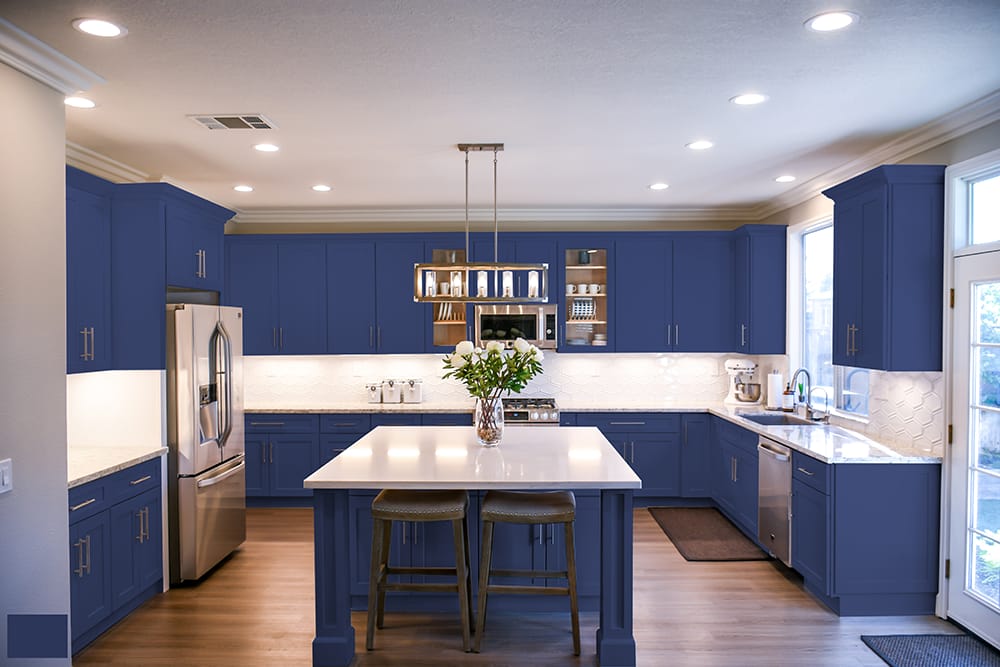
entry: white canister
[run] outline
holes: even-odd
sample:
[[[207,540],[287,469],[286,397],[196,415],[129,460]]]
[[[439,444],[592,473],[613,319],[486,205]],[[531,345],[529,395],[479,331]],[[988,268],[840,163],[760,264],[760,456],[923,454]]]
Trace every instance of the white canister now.
[[[381,384],[373,382],[365,385],[367,396],[368,403],[380,403],[382,400],[382,393]]]
[[[383,403],[397,403],[401,402],[401,381],[393,379],[384,379],[381,385]]]
[[[402,397],[403,403],[422,403],[422,379],[409,379],[402,382]]]

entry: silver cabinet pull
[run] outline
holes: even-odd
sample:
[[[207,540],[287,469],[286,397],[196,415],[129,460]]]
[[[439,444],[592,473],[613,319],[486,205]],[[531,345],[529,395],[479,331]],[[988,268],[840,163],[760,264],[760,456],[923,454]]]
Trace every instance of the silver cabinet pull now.
[[[679,325],[675,323],[674,328],[674,345],[679,345]]]
[[[88,347],[88,337],[87,332],[89,331],[85,328],[79,332],[83,337],[83,351],[80,355],[80,358],[84,360],[89,360]]]
[[[671,345],[671,325],[667,323],[666,328],[666,345],[669,346]]]
[[[94,327],[89,327],[90,347],[90,359],[91,361],[95,360],[95,331]]]
[[[272,348],[277,349],[277,328],[273,326],[272,331]]]
[[[96,498],[91,498],[79,504],[70,507],[70,511],[76,511],[95,502],[96,502]]]
[[[72,545],[78,550],[78,566],[74,568],[73,573],[82,578],[83,574],[83,539],[80,539]]]
[[[261,463],[265,465],[267,464],[267,443],[264,443],[261,448],[262,454],[262,459]]]
[[[381,327],[379,325],[377,328],[377,349],[381,349],[382,345]]]
[[[405,545],[407,544],[407,529],[410,522],[401,522],[400,530],[401,529],[402,544]]]
[[[74,546],[78,548],[78,568],[74,569],[74,573],[81,578],[86,574],[90,574],[90,535],[88,534],[77,541]]]
[[[148,541],[150,539],[150,535],[149,531],[150,523],[149,516],[150,518],[150,509],[148,506],[143,509],[144,517],[144,540]]]
[[[259,422],[251,421],[250,425],[254,427],[282,427],[286,424],[283,422]]]
[[[151,475],[146,475],[138,479],[130,481],[130,485],[134,486],[142,483],[151,479]]]
[[[645,425],[645,421],[612,421],[608,423],[611,425]]]
[[[731,481],[736,482],[736,459],[733,457],[731,457]]]
[[[273,442],[269,442],[269,463],[273,463]]]
[[[279,330],[279,349],[283,349],[284,344],[283,341],[283,327],[279,327],[278,332]]]
[[[815,473],[812,472],[805,469],[801,467],[798,467],[797,470],[808,476],[814,476]]]
[[[535,527],[537,530],[537,539],[539,545],[543,544],[543,526],[540,524],[536,524]]]
[[[741,324],[741,347],[745,347],[746,345],[746,328],[747,328],[745,324]]]
[[[370,348],[374,348],[374,326],[370,324],[369,331],[369,346]]]
[[[548,540],[549,544],[554,544],[555,526],[550,524],[547,528],[548,530]]]
[[[134,537],[140,544],[143,543],[143,536],[144,532],[143,525],[143,510],[141,509],[134,514],[139,519],[139,523],[138,534]]]

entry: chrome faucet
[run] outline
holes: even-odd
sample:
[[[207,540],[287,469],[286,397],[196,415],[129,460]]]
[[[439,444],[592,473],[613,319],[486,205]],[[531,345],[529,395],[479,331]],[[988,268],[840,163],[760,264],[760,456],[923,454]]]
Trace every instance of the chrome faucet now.
[[[817,417],[815,412],[811,404],[811,396],[812,390],[811,381],[811,377],[807,369],[803,367],[798,369],[794,372],[790,383],[794,391],[797,386],[797,379],[800,374],[804,374],[806,383],[804,394],[804,415],[806,419],[817,421],[826,421],[829,417],[829,410],[822,417]],[[800,401],[804,393],[799,393]]]

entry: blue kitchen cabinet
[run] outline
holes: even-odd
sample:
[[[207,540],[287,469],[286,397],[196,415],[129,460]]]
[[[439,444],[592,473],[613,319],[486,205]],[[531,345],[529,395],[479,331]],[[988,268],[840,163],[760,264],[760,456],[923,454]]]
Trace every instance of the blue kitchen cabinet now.
[[[564,298],[557,320],[560,331],[557,337],[559,352],[599,352],[614,351],[616,336],[615,305],[616,292],[615,279],[615,237],[610,235],[578,233],[558,243],[558,259],[557,280],[551,281],[560,291],[551,300],[556,302]],[[592,284],[605,286],[599,294],[591,294],[588,288]],[[587,285],[588,294],[579,294],[579,285]],[[573,294],[567,292],[571,285],[577,289]]]
[[[662,235],[656,237],[620,238],[616,241],[615,298],[614,316],[616,327],[615,350],[619,352],[662,352],[672,349],[673,333],[672,242]]]
[[[425,337],[430,311],[426,304],[413,302],[413,265],[424,261],[424,241],[388,237],[377,241],[347,238],[327,243],[327,282],[330,301],[328,311],[328,352],[337,354],[348,353],[420,353],[424,351]]]
[[[247,498],[254,498],[254,505],[295,504],[295,499],[312,497],[312,491],[303,487],[303,481],[320,466],[319,419],[317,415],[305,414],[249,414],[245,414],[245,437],[247,472]],[[258,501],[259,497],[271,499]]]
[[[70,542],[69,561],[70,565],[71,625],[75,651],[77,638],[94,627],[111,613],[109,538],[109,514],[105,511],[88,518],[71,524],[69,531]]]
[[[297,240],[270,240],[260,237],[250,238],[230,237],[227,241],[227,279],[225,304],[242,307],[244,312],[244,353],[249,355],[270,354],[318,354],[326,352],[327,339],[326,286],[326,250],[324,244],[313,239]]]
[[[70,549],[71,625],[72,647],[74,654],[148,599],[160,592],[163,578],[162,562],[161,460],[156,458],[72,488],[68,491]]]
[[[319,462],[321,466],[334,458],[360,438],[371,429],[371,414],[341,414],[320,415],[320,457]]]
[[[111,593],[113,610],[120,608],[162,578],[162,540],[161,495],[159,486],[116,505],[109,510],[111,553]]]
[[[111,235],[110,194],[113,184],[68,166],[66,172],[66,307],[67,343],[66,360],[68,373],[111,369]]]
[[[577,413],[577,426],[597,426],[642,480],[642,488],[635,491],[634,496],[639,504],[648,503],[650,498],[676,497],[681,495],[680,488],[681,460],[680,415],[659,413]]]
[[[112,312],[112,368],[130,370],[163,369],[166,363],[165,308],[168,288],[194,289],[204,292],[217,292],[222,289],[223,264],[220,251],[225,222],[233,216],[233,212],[165,183],[116,184],[111,196]]]
[[[471,238],[472,261],[491,263],[495,261],[525,264],[548,264],[547,276],[549,295],[549,303],[559,303],[558,267],[558,250],[556,237],[545,233],[504,233],[499,235],[496,255],[494,255],[494,241],[492,233],[474,233]],[[520,283],[527,277],[515,273],[515,294],[523,295],[527,294],[527,285]]]
[[[941,371],[944,213],[943,215],[944,165],[883,165],[823,192],[834,201],[833,364],[891,371]]]
[[[371,415],[371,425],[373,429],[379,426],[417,426],[422,424],[422,414],[414,412],[412,413],[376,413]]]
[[[736,351],[746,354],[784,354],[786,350],[785,342],[786,320],[786,241],[787,231],[784,226],[764,225],[746,225],[733,232],[734,267],[735,323]]]
[[[431,426],[472,426],[472,411],[465,413],[423,413],[421,424]]]
[[[706,498],[711,496],[710,470],[709,463],[710,418],[709,414],[683,414],[681,418],[682,428],[680,462],[680,497]]]
[[[713,498],[721,510],[747,535],[756,542],[757,537],[758,485],[758,458],[756,449],[758,437],[754,432],[744,429],[716,416],[713,421],[714,431],[712,438],[718,442],[715,451],[710,453]]]
[[[576,516],[574,524],[574,546],[577,569],[577,590],[578,598],[600,598],[600,492],[592,490],[576,490],[574,493],[576,501]],[[562,524],[549,524],[544,527],[544,540],[546,544],[545,567],[549,570],[562,570],[566,569],[565,533]],[[548,581],[549,586],[566,586],[565,580],[553,579]]]
[[[792,567],[802,574],[805,588],[841,616],[894,615],[921,615],[934,613],[937,590],[940,508],[940,464],[827,464],[793,451],[792,494]]]

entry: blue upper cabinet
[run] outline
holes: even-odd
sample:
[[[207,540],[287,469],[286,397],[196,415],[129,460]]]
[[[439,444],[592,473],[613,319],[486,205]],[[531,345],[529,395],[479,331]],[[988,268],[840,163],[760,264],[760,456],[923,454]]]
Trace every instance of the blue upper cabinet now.
[[[735,350],[747,354],[784,354],[786,350],[785,338],[786,324],[786,242],[787,232],[785,226],[761,225],[747,225],[736,230],[733,235],[735,307]]]
[[[943,200],[944,165],[884,165],[823,192],[834,201],[833,364],[891,371],[940,371],[942,366],[943,235],[944,223]]]
[[[327,237],[327,282],[329,294],[327,351],[334,354],[355,353],[424,353],[426,328],[431,311],[427,304],[415,303],[413,299],[413,264],[425,261],[424,241],[398,236],[384,236],[378,241],[354,237]]]
[[[733,349],[733,307],[732,253],[731,240],[724,233],[678,233],[673,236],[673,336],[671,340],[672,350],[678,352],[725,352]]]
[[[167,279],[169,285],[211,291],[221,291],[223,284],[223,236],[224,224],[232,214],[228,211],[217,211],[215,215],[206,214],[206,211],[184,206],[173,206],[168,209],[166,233]]]
[[[637,237],[631,236],[617,240],[615,248],[616,255],[614,288],[615,292],[615,305],[614,316],[617,332],[614,349],[620,352],[662,352],[670,349],[673,338],[672,311],[672,242],[663,235]]]
[[[66,247],[67,373],[107,369],[111,367],[111,251],[110,194],[113,184],[67,166],[66,179]]]
[[[314,237],[304,237],[300,239],[229,236],[227,240],[227,280],[224,303],[244,308],[244,350],[246,354],[319,354],[327,351],[326,244]]]
[[[561,241],[558,246],[558,280],[550,283],[550,301],[564,300],[560,306],[558,348],[560,352],[601,352],[614,350],[616,324],[614,316],[615,237],[610,235],[575,234],[568,240]],[[552,289],[553,285],[562,292],[558,294]]]

